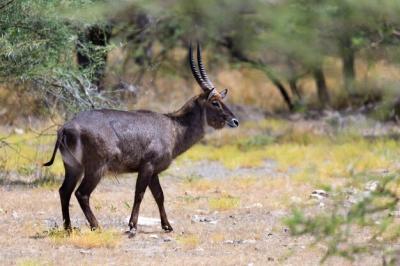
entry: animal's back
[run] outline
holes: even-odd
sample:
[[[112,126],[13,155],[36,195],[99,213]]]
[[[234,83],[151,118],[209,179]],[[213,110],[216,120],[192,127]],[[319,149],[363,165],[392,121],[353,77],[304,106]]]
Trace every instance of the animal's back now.
[[[149,111],[141,110],[130,112],[106,109],[101,109],[82,112],[78,114],[71,120],[64,125],[64,131],[71,145],[74,145],[74,138],[79,139],[82,152],[81,160],[84,166],[94,164],[92,168],[96,168],[100,165],[109,171],[118,172],[128,172],[137,171],[140,164],[143,160],[156,163],[162,159],[169,159],[172,151],[172,146],[170,133],[171,122],[165,115]]]

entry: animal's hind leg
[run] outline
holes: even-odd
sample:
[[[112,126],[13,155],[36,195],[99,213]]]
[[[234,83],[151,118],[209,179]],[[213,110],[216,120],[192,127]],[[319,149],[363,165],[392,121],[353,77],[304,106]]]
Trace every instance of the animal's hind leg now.
[[[136,232],[138,219],[139,211],[142,199],[143,199],[145,192],[146,189],[149,184],[150,179],[153,174],[153,169],[152,165],[148,163],[143,166],[139,172],[138,177],[136,182],[135,195],[134,204],[132,210],[131,216],[129,222],[130,232],[132,237]]]
[[[65,173],[65,177],[62,185],[59,190],[62,212],[64,227],[65,230],[71,230],[71,224],[69,212],[69,204],[71,196],[72,193],[75,188],[77,183],[82,175],[83,172],[81,168],[77,167],[73,167],[68,165],[64,163]]]
[[[158,175],[154,175],[150,181],[149,186],[155,200],[158,206],[160,214],[161,223],[162,229],[163,229],[167,232],[169,232],[173,231],[173,229],[168,220],[167,217],[164,206],[164,196],[163,191],[160,184]]]
[[[99,227],[98,222],[93,213],[90,207],[89,203],[89,199],[91,194],[98,184],[102,176],[100,172],[99,171],[88,173],[85,170],[85,175],[81,183],[75,193],[82,210],[86,217],[89,223],[92,230],[94,230],[98,228]]]

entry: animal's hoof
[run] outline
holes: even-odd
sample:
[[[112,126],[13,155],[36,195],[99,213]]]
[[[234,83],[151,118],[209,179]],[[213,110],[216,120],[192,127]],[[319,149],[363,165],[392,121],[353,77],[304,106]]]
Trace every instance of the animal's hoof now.
[[[65,233],[67,237],[68,236],[69,237],[73,232],[72,228],[67,228],[69,229],[65,229]]]
[[[128,235],[128,238],[132,238],[135,237],[135,236],[137,232],[137,230],[133,228],[129,230],[124,233]]]
[[[78,232],[78,233],[80,232],[80,228],[79,227],[75,227],[71,228],[73,227],[67,227],[69,228],[64,228],[66,235],[69,236],[75,232],[75,233]]]
[[[162,226],[162,229],[167,233],[174,231],[173,230],[173,228],[169,225],[164,225],[166,226]]]

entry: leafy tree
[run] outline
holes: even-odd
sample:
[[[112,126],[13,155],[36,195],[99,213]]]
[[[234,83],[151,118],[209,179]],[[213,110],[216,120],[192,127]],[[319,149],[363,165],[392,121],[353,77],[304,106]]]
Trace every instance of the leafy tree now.
[[[90,108],[99,105],[110,104],[110,101],[98,93],[90,78],[98,69],[94,68],[89,71],[79,71],[75,62],[75,56],[74,52],[77,39],[78,30],[82,27],[83,21],[67,19],[60,15],[60,8],[82,7],[88,4],[83,1],[66,2],[55,0],[51,1],[41,0],[37,1],[21,0],[19,1],[3,1],[0,17],[0,60],[0,78],[2,82],[12,82],[23,83],[33,93],[41,95],[46,104],[52,105],[57,98],[67,110],[77,110]]]
[[[186,48],[190,40],[200,40],[214,58],[214,62],[229,61],[259,69],[269,78],[281,95],[289,110],[295,110],[296,103],[304,101],[297,81],[307,76],[315,80],[320,107],[331,106],[331,92],[327,85],[324,64],[327,57],[336,56],[343,62],[343,84],[350,96],[354,97],[356,73],[355,58],[367,55],[372,64],[383,51],[392,57],[396,55],[399,38],[399,23],[397,16],[400,7],[398,3],[388,0],[378,1],[336,0],[321,1],[291,0],[274,2],[254,0],[249,1],[229,0],[186,1],[182,0],[160,1],[123,1],[117,9],[112,1],[80,0],[67,1],[55,0],[49,1],[39,0],[3,1],[1,7],[0,43],[2,47],[0,54],[0,77],[3,81],[24,82],[44,95],[60,98],[65,105],[72,110],[89,108],[113,103],[111,92],[103,82],[107,63],[107,56],[114,43],[121,43],[127,54],[119,74],[124,74],[130,60],[135,62],[139,70],[134,80],[139,84],[144,74],[151,70],[156,75],[158,66],[167,66],[171,69],[181,69],[183,63],[172,61],[169,51],[176,47]],[[177,75],[186,75],[176,71]]]

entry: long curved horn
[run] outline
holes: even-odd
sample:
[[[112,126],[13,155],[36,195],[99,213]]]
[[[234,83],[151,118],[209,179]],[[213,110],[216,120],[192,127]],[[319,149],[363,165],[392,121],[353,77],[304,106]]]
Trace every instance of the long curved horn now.
[[[189,49],[189,62],[192,73],[197,82],[204,91],[210,91],[210,89],[209,87],[202,78],[200,74],[195,65],[194,58],[193,60],[193,55],[192,46],[190,42]]]
[[[213,89],[214,87],[214,86],[208,77],[203,64],[202,62],[201,53],[201,48],[199,42],[197,42],[197,58],[200,74],[202,78],[207,84],[210,89]]]

